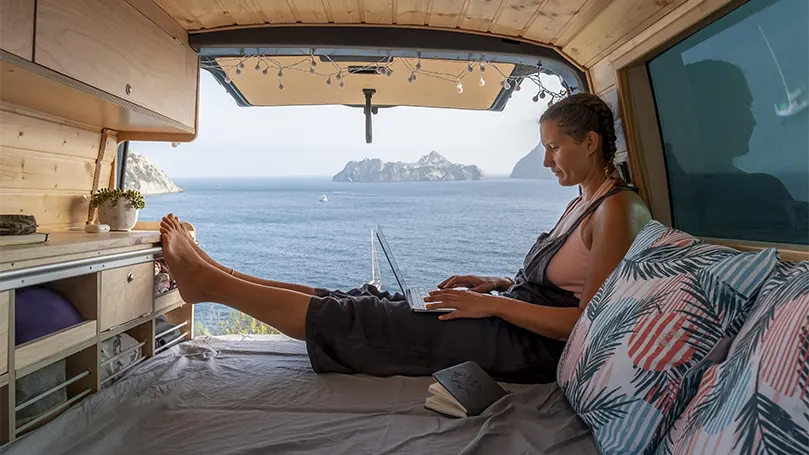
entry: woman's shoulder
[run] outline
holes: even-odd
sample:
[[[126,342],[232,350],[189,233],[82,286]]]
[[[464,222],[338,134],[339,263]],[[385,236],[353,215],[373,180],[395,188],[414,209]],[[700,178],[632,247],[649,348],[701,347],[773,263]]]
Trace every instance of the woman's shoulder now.
[[[642,227],[651,220],[651,214],[646,204],[636,191],[628,190],[618,192],[605,199],[595,212],[593,218],[602,222],[601,224],[615,225],[619,223],[635,227],[639,225]]]

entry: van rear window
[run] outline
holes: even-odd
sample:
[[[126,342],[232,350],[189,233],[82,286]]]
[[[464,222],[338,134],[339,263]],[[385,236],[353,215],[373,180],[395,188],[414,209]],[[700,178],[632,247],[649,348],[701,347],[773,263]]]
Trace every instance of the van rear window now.
[[[809,3],[805,0],[762,0],[747,3],[682,41],[650,61],[648,65],[664,147],[670,189],[673,222],[676,227],[698,236],[795,244],[809,244],[809,90]]]

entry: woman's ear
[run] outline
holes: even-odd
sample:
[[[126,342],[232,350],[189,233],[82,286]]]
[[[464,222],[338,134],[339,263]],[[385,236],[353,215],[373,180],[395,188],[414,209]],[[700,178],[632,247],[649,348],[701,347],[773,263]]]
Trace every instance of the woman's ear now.
[[[588,155],[591,155],[597,151],[598,151],[600,143],[600,137],[595,131],[589,131],[585,139],[586,146]]]

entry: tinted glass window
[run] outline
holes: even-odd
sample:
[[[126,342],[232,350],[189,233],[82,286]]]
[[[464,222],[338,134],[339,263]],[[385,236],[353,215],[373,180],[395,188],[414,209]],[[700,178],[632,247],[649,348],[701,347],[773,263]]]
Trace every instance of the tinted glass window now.
[[[803,244],[809,244],[809,59],[809,3],[805,0],[757,0],[749,2],[679,43],[654,59],[648,64],[665,151],[666,165],[670,185],[674,226],[698,236]]]

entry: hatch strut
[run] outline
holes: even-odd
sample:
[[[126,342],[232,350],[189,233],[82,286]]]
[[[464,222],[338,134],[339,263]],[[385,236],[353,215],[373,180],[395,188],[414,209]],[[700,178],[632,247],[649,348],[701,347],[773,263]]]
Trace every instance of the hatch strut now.
[[[363,92],[365,96],[365,104],[364,108],[365,120],[365,127],[366,143],[372,143],[372,115],[378,113],[378,107],[372,107],[372,96],[376,93],[375,89],[364,88]]]

